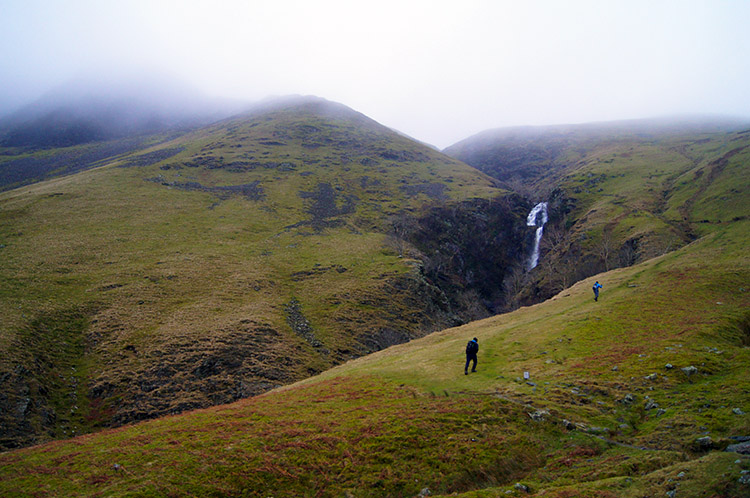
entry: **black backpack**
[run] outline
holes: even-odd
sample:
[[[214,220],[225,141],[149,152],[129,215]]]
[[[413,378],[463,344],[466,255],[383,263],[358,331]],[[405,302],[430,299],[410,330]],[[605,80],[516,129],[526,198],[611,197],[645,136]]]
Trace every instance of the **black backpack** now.
[[[478,343],[472,340],[468,342],[466,349],[466,353],[469,354],[476,354],[478,351]]]

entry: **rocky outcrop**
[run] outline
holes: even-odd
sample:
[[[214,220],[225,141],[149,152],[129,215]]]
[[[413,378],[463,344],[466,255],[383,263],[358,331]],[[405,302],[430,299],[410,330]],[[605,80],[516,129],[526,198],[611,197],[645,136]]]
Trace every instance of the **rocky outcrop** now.
[[[453,204],[436,206],[412,222],[404,237],[417,251],[416,257],[422,261],[421,270],[426,280],[439,289],[448,297],[452,311],[464,321],[480,318],[508,309],[508,294],[505,283],[515,269],[522,268],[533,241],[533,234],[525,224],[530,205],[518,196],[509,196],[501,199],[487,200],[475,199]]]

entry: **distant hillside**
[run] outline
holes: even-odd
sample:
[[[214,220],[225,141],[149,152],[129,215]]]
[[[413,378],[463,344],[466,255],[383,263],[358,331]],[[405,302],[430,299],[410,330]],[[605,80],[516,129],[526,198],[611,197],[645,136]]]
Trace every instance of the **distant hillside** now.
[[[535,202],[548,201],[550,221],[544,230],[539,266],[531,273],[517,276],[518,301],[528,303],[554,294],[581,279],[612,268],[629,265],[678,248],[704,234],[709,227],[748,216],[750,184],[746,173],[750,141],[750,124],[735,121],[696,119],[684,121],[652,120],[577,125],[490,130],[446,148],[446,153],[476,167],[501,181],[502,185]]]
[[[750,128],[750,122],[725,118],[692,117],[681,119],[661,119],[618,121],[572,125],[512,127],[487,130],[465,139],[444,149],[445,153],[477,168],[495,178],[505,181],[537,182],[554,178],[591,154],[595,154],[601,148],[616,145],[639,145],[684,137],[693,134],[722,133]]]
[[[252,396],[324,370],[349,359],[478,317],[504,306],[503,283],[507,270],[525,257],[529,232],[524,223],[529,204],[496,188],[489,176],[398,134],[347,107],[320,99],[298,97],[267,102],[244,114],[100,163],[100,167],[0,193],[0,314],[0,377],[4,379],[0,400],[3,446],[12,447]]]
[[[71,174],[105,164],[125,155],[165,142],[189,131],[226,117],[248,106],[238,102],[210,99],[174,81],[142,80],[133,81],[125,80],[100,81],[84,80],[70,82],[0,120],[0,192],[58,176]]]

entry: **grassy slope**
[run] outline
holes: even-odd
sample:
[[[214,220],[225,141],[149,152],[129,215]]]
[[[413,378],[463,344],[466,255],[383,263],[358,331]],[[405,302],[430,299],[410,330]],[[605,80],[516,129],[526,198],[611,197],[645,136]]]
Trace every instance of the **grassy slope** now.
[[[637,145],[630,141],[603,143],[590,152],[563,176],[561,186],[577,205],[572,218],[586,221],[576,228],[579,234],[589,231],[595,241],[604,229],[609,232],[618,240],[637,238],[643,241],[641,251],[647,256],[661,253],[668,249],[680,246],[694,237],[708,232],[704,224],[725,222],[737,217],[748,216],[750,201],[748,190],[750,180],[745,170],[749,155],[750,138],[745,132],[689,133],[656,137],[651,145]],[[697,197],[701,197],[698,208],[692,209]]]
[[[40,440],[79,433],[105,423],[126,421],[244,397],[301,378],[378,347],[378,333],[389,326],[416,336],[440,319],[419,308],[409,290],[392,290],[392,281],[413,271],[409,264],[383,245],[388,216],[404,209],[416,210],[433,199],[418,190],[433,184],[446,185],[440,193],[448,200],[497,195],[486,176],[401,136],[352,111],[331,103],[303,101],[227,121],[160,145],[142,155],[92,170],[0,194],[0,315],[0,371],[6,387],[4,424],[16,423]],[[312,333],[295,333],[287,322],[288,307],[294,298]],[[259,183],[264,195],[259,198],[209,188]]]
[[[717,450],[729,443],[728,436],[750,435],[750,385],[746,373],[750,365],[748,322],[750,264],[746,249],[750,232],[747,219],[716,227],[712,233],[680,250],[629,268],[622,268],[597,277],[605,285],[599,303],[593,302],[589,281],[583,281],[545,303],[431,335],[342,365],[314,378],[248,400],[0,455],[0,490],[3,494],[141,496],[185,495],[364,496],[409,496],[428,486],[433,494],[458,493],[464,496],[505,496],[520,481],[538,496],[661,496],[676,488],[678,496],[742,496],[748,485],[738,483],[740,471],[750,469],[749,459],[721,451],[697,451],[695,439],[709,434]],[[462,375],[464,342],[476,335],[481,347],[478,374]],[[680,368],[695,366],[699,372],[688,376]],[[544,410],[543,420],[534,421],[529,414]],[[524,371],[530,372],[532,385],[520,379]]]

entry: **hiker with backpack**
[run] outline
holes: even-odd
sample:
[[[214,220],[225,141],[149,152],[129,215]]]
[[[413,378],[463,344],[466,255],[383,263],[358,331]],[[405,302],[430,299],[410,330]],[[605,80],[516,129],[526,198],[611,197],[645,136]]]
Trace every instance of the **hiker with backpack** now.
[[[603,287],[597,280],[593,286],[593,290],[595,297],[595,301],[598,301],[599,293],[599,289]]]
[[[471,371],[476,373],[477,359],[477,354],[479,349],[477,337],[473,339],[469,341],[466,347],[466,354],[465,375],[468,375],[468,368],[471,361],[473,361],[473,366]]]

